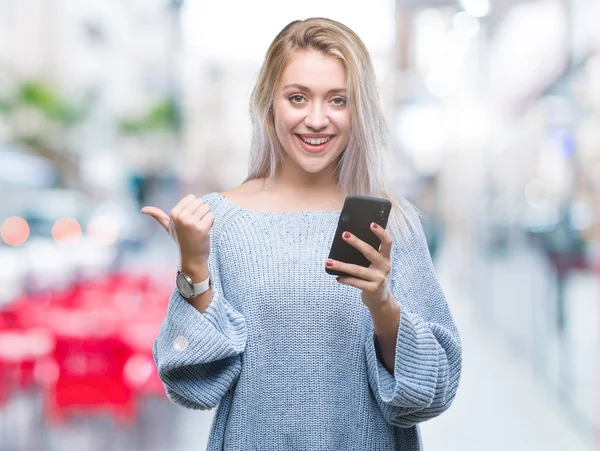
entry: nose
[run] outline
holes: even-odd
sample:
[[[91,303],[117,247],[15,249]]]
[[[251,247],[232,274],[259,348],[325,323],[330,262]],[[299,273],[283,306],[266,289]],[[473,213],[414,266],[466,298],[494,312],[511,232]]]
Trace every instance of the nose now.
[[[321,104],[317,103],[313,103],[307,113],[305,120],[305,125],[310,128],[316,130],[320,130],[326,127],[329,123],[329,118],[325,109]]]

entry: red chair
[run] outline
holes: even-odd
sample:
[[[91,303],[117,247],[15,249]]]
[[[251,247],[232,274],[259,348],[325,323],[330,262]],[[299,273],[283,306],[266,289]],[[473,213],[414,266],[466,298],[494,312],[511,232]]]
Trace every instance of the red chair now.
[[[47,385],[45,397],[45,410],[49,422],[60,422],[65,420],[67,416],[75,412],[88,413],[108,412],[122,425],[130,425],[134,417],[134,408],[132,392],[123,377],[123,368],[131,353],[127,345],[118,338],[119,320],[117,313],[108,304],[105,308],[92,309],[52,307],[45,310],[45,323],[56,336],[56,346],[52,357],[54,364],[45,362],[46,367],[51,368],[53,364],[58,369],[55,382]]]
[[[124,377],[126,381],[131,388],[138,396],[148,395],[152,396],[165,397],[166,395],[163,385],[158,375],[157,369],[153,359],[152,350],[152,346],[160,328],[161,322],[161,318],[143,317],[130,321],[120,332],[120,338],[132,350],[132,354],[126,363],[124,370]]]
[[[8,376],[6,367],[4,363],[0,361],[0,408],[2,408],[8,399],[8,389],[7,391],[8,386],[7,382]]]
[[[39,328],[22,329],[16,328],[5,328],[0,330],[0,364],[2,367],[2,382],[5,392],[14,389],[26,389],[32,386],[35,380],[34,376],[36,363],[42,359],[48,356],[53,352],[55,344],[54,338],[47,329]]]
[[[135,415],[134,402],[131,389],[124,380],[123,369],[131,353],[127,346],[119,340],[112,337],[63,337],[58,338],[54,358],[59,371],[55,383],[49,387],[46,393],[46,415],[51,422],[62,422],[71,413],[95,413],[104,412],[112,414],[120,425],[132,425]]]
[[[63,290],[22,296],[0,311],[0,342],[4,331],[4,339],[17,344],[5,347],[5,356],[0,351],[0,404],[9,397],[10,387],[23,388],[36,384],[44,389],[44,407],[47,420],[51,422],[63,422],[73,413],[109,413],[122,425],[131,425],[135,417],[135,401],[141,396],[166,396],[152,357],[152,346],[167,308],[171,284],[145,275],[129,274],[119,272],[88,281],[81,281]],[[16,340],[14,334],[22,334]]]

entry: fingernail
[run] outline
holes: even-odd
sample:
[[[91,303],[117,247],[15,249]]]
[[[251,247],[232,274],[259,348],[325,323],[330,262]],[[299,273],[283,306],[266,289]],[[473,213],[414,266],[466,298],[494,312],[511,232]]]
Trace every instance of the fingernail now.
[[[350,238],[350,233],[348,232],[344,232],[343,237],[347,239]]]
[[[333,266],[333,261],[330,259],[329,258],[326,262],[326,265],[329,267]]]
[[[378,224],[374,223],[373,224],[373,229],[378,229],[379,228]]]

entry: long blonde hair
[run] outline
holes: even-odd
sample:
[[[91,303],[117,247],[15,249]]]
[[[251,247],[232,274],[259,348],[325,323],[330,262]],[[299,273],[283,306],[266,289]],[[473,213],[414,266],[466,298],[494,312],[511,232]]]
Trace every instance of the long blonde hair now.
[[[387,130],[376,87],[376,78],[369,54],[363,42],[350,28],[334,20],[323,18],[311,18],[291,22],[275,37],[268,50],[250,99],[250,113],[252,124],[252,136],[248,175],[245,182],[256,178],[273,178],[283,161],[283,152],[275,131],[274,118],[274,105],[275,89],[291,55],[298,50],[316,50],[339,59],[345,68],[347,80],[347,102],[351,116],[351,130],[348,146],[343,152],[335,171],[340,189],[344,195],[355,194],[385,198],[391,201],[393,206],[387,228],[406,232],[406,220],[412,223],[414,215],[407,214],[406,206],[412,206],[405,198],[400,203],[391,195],[386,182],[385,165],[389,156],[386,144]]]

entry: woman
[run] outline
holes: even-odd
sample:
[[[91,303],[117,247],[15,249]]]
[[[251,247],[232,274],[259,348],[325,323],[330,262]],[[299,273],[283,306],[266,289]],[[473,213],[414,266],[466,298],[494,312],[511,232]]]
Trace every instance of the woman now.
[[[213,192],[200,197],[186,196],[167,214],[152,206],[141,211],[152,216],[177,240],[181,257],[181,272],[154,348],[154,358],[170,400],[191,409],[218,408],[209,439],[208,450],[421,450],[418,423],[438,415],[448,408],[456,393],[461,370],[461,346],[459,336],[438,283],[417,214],[408,202],[395,202],[388,230],[372,226],[383,245],[377,250],[351,235],[346,239],[373,263],[367,268],[326,260],[345,196],[352,193],[387,197],[382,160],[384,126],[376,92],[374,74],[367,49],[348,27],[329,19],[313,18],[288,24],[271,44],[250,101],[254,128],[249,176],[241,186],[223,193]],[[325,272],[325,264],[353,275],[335,278]]]

